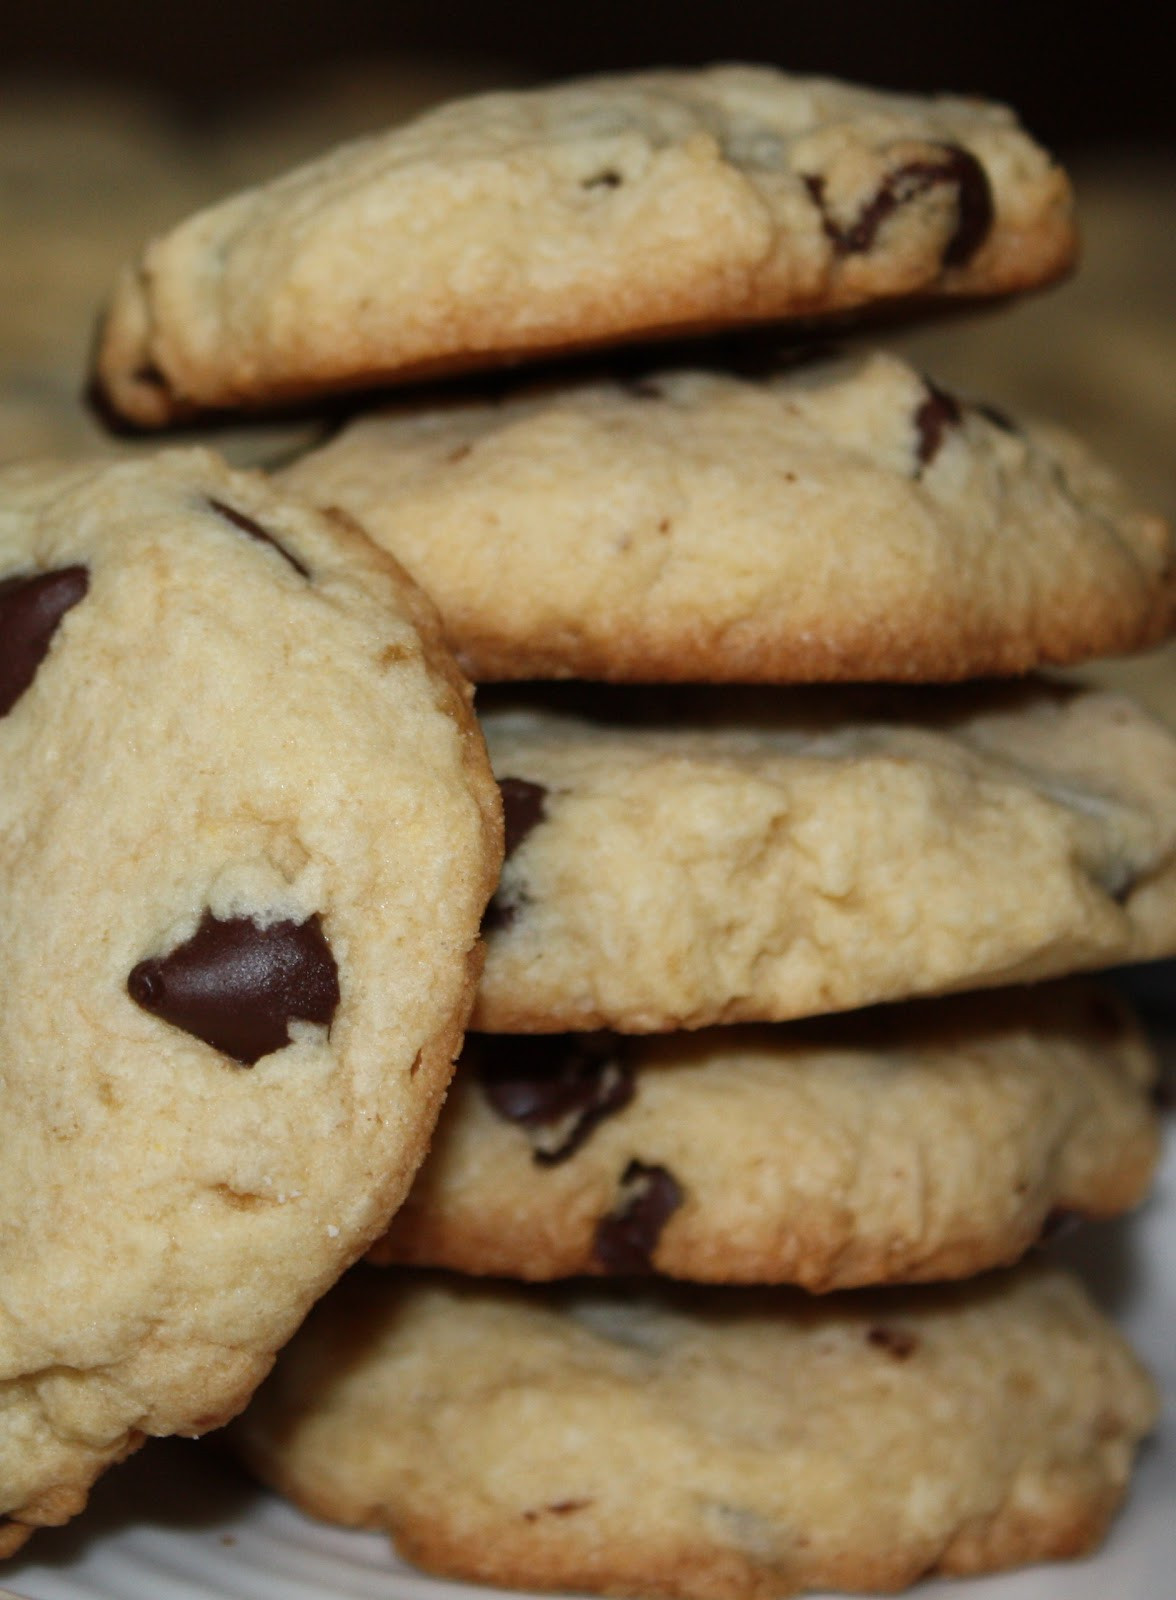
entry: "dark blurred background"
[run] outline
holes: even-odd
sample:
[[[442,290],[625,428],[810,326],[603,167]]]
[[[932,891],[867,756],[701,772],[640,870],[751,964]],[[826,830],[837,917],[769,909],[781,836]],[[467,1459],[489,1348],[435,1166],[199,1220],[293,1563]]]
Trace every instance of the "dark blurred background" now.
[[[911,3],[788,4],[785,0],[703,0],[695,5],[608,0],[582,6],[525,0],[490,5],[472,0],[332,0],[236,0],[232,5],[173,6],[124,0],[49,0],[36,5],[0,2],[0,79],[63,73],[164,94],[193,116],[215,113],[311,76],[379,58],[443,58],[478,71],[492,64],[504,79],[517,81],[580,72],[740,58],[769,61],[797,71],[826,72],[898,89],[976,92],[1015,103],[1041,138],[1066,151],[1109,140],[1172,145],[1176,135],[1167,8],[1159,5],[951,4],[949,0],[915,0]]]

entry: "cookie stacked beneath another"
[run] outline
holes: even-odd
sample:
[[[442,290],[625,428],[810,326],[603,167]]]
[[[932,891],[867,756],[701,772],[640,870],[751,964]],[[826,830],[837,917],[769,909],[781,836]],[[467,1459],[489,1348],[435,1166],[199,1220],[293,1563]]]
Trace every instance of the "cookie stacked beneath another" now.
[[[322,1515],[387,1528],[430,1569],[504,1584],[720,1598],[830,1584],[890,1589],[927,1571],[980,1571],[1089,1549],[1118,1504],[1155,1399],[1136,1363],[1070,1280],[1036,1267],[947,1289],[862,1287],[972,1274],[1016,1259],[1060,1210],[1111,1215],[1146,1192],[1157,1144],[1148,1049],[1118,1005],[1081,986],[931,1002],[915,997],[1031,982],[1176,950],[1176,741],[1124,699],[1050,684],[962,684],[1152,644],[1172,629],[1176,592],[1171,534],[1072,439],[962,401],[888,354],[814,361],[814,324],[1041,286],[1068,269],[1075,248],[1065,176],[1002,109],[960,100],[915,101],[759,69],[720,67],[461,101],[202,213],[152,245],[121,279],[98,350],[105,399],[140,426],[601,346],[789,321],[803,358],[708,349],[617,354],[611,374],[549,369],[539,386],[421,392],[351,426],[283,472],[284,487],[354,517],[432,592],[458,657],[477,679],[611,679],[616,686],[484,691],[480,708],[506,810],[507,867],[486,918],[487,962],[473,1040],[429,1162],[376,1258],[530,1279],[589,1273],[622,1281],[569,1291],[362,1274],[317,1312],[236,1434],[261,1473]],[[653,1272],[716,1283],[690,1292],[632,1282]],[[799,1027],[796,1020],[884,1001],[893,1007]],[[847,1290],[817,1304],[785,1286]]]

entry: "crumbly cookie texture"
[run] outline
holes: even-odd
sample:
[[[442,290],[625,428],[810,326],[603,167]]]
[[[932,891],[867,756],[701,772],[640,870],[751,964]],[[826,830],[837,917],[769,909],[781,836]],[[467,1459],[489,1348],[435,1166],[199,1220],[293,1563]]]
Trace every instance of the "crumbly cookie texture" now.
[[[317,1516],[390,1531],[405,1558],[439,1574],[515,1588],[679,1597],[683,1600],[759,1600],[812,1588],[898,1590],[927,1572],[973,1573],[1086,1552],[1099,1538],[1125,1491],[1134,1447],[1155,1419],[1155,1392],[1124,1344],[1068,1274],[1041,1268],[949,1288],[859,1293],[815,1301],[793,1292],[736,1290],[654,1294],[580,1286],[558,1295],[448,1280],[354,1276],[314,1312],[237,1428],[237,1441],[258,1473]]]
[[[1176,742],[1169,731],[1121,696],[1034,681],[1006,688],[833,691],[548,691],[482,696],[482,720],[507,809],[507,861],[486,921],[487,960],[471,1026],[491,1032],[664,1031],[719,1022],[781,1020],[925,994],[1032,980],[1176,951]]]
[[[408,1199],[368,1258],[533,1280],[639,1269],[710,1282],[795,1283],[817,1292],[866,1284],[965,1277],[1014,1260],[1061,1214],[1110,1215],[1136,1204],[1146,1193],[1158,1153],[1158,1120],[1150,1098],[1156,1065],[1140,1030],[1109,992],[1076,984],[964,997],[785,1028],[729,1028],[637,1038],[614,1035],[470,1036],[429,1154]]]
[[[689,370],[658,370],[627,380],[579,379],[494,399],[464,398],[365,416],[285,471],[285,481],[321,504],[345,508],[418,579],[438,604],[450,643],[474,679],[571,677],[642,681],[941,681],[1009,673],[1142,647],[1168,632],[1176,606],[1176,562],[1166,521],[1139,508],[1116,478],[1062,430],[1021,426],[999,413],[960,401],[894,356],[877,354],[748,376]]]
[[[138,424],[155,426],[194,409],[264,404],[426,372],[473,367],[573,348],[780,318],[813,318],[878,302],[1007,293],[1050,281],[1068,268],[1076,250],[1068,180],[1004,107],[958,98],[913,99],[759,67],[725,66],[582,81],[536,91],[484,95],[451,103],[391,132],[340,147],[318,161],[203,211],[153,243],[123,272],[106,319],[97,360],[97,376],[113,408]]]
[[[152,1434],[204,1432],[240,1409],[310,1305],[385,1227],[426,1150],[480,966],[477,927],[501,859],[499,802],[463,681],[444,649],[433,610],[393,561],[361,536],[199,450],[118,465],[32,466],[0,473],[0,750],[6,776],[0,803],[0,1109],[6,1134],[0,1205],[0,1553],[12,1553],[35,1525],[62,1522],[82,1507],[94,1476]]]

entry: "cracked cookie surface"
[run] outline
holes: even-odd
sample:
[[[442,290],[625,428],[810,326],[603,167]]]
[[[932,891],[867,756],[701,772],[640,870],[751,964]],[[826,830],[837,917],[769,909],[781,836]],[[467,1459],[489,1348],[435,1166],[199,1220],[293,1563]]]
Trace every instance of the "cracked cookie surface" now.
[[[1124,1493],[1136,1443],[1155,1419],[1155,1391],[1122,1341],[1068,1274],[1036,1267],[947,1288],[857,1292],[815,1300],[796,1292],[736,1289],[685,1293],[578,1285],[555,1294],[432,1276],[355,1274],[313,1313],[236,1429],[239,1446],[258,1474],[319,1517],[391,1532],[403,1557],[435,1573],[512,1588],[673,1596],[685,1600],[758,1600],[808,1589],[899,1590],[926,1572],[973,1573],[1082,1553],[1096,1543]]]
[[[1060,1214],[1111,1216],[1144,1198],[1157,1160],[1160,1127],[1150,1097],[1156,1065],[1139,1027],[1107,991],[1074,983],[896,1007],[807,1025],[729,1028],[636,1038],[613,1035],[469,1036],[427,1159],[371,1260],[535,1280],[613,1271],[620,1243],[627,1269],[708,1282],[795,1283],[815,1292],[864,1284],[964,1277],[1016,1259]]]
[[[896,357],[876,354],[746,374],[669,368],[622,377],[569,379],[492,398],[457,397],[361,416],[282,473],[286,485],[354,516],[431,593],[460,662],[475,679],[578,677],[621,681],[940,681],[1008,674],[1141,647],[1169,630],[1176,605],[1176,564],[1166,522],[1138,507],[1114,476],[1062,430],[1027,425],[952,395]]]
[[[442,644],[434,612],[397,566],[363,537],[201,451],[175,451],[148,462],[15,467],[0,475],[0,741],[6,778],[0,803],[0,1098],[6,1135],[0,1218],[0,1553],[16,1549],[34,1525],[61,1522],[81,1508],[95,1476],[151,1434],[204,1432],[239,1410],[311,1303],[385,1226],[426,1149],[476,980],[478,923],[500,862],[500,808],[464,682]]]
[[[487,958],[471,1026],[490,1032],[665,1031],[720,1022],[782,1020],[956,989],[989,987],[1168,954],[1176,947],[1176,739],[1124,697],[1033,680],[1013,687],[844,691],[532,689],[479,695],[479,711],[507,809],[507,861],[485,923]]]
[[[958,98],[914,99],[758,67],[723,66],[693,72],[656,72],[457,100],[391,132],[343,146],[318,161],[203,211],[155,241],[123,273],[104,324],[96,371],[115,410],[149,427],[202,408],[262,405],[434,371],[467,368],[580,347],[783,318],[810,318],[895,301],[1008,293],[1051,281],[1068,268],[1076,250],[1068,179],[1004,107]]]

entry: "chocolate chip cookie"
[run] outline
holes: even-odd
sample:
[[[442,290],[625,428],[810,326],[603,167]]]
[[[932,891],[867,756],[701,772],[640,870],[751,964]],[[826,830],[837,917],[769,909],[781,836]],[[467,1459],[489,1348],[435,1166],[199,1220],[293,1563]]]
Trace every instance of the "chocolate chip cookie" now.
[[[816,1589],[899,1590],[925,1573],[975,1573],[1086,1552],[1099,1539],[1125,1490],[1135,1446],[1157,1414],[1154,1390],[1121,1340],[1068,1274],[1040,1268],[939,1289],[857,1293],[817,1300],[789,1291],[642,1292],[581,1286],[556,1294],[412,1275],[354,1275],[314,1312],[237,1428],[241,1449],[260,1475],[318,1517],[391,1532],[405,1558],[437,1574],[513,1588],[734,1600]]]
[[[402,562],[435,599],[459,660],[474,679],[571,677],[646,681],[946,680],[1007,674],[1140,647],[1169,631],[1176,608],[1176,560],[1165,520],[1140,509],[1111,473],[1061,430],[1023,424],[954,396],[896,357],[876,354],[751,374],[666,368],[619,378],[574,379],[487,399],[463,397],[362,416],[285,471],[285,482],[321,504],[343,507]]]
[[[1109,1215],[1138,1203],[1148,1189],[1158,1151],[1154,1058],[1126,1010],[1103,989],[1061,985],[928,1002],[805,1025],[729,1028],[639,1038],[616,1035],[469,1036],[427,1162],[371,1258],[535,1280],[592,1273],[648,1271],[709,1282],[797,1283],[814,1292],[871,1283],[960,1278],[1015,1259],[1061,1214]]]
[[[732,1021],[781,1020],[926,994],[1024,981],[1169,953],[1176,949],[1176,738],[1124,697],[1036,681],[1013,687],[842,691],[663,691],[550,689],[480,696],[482,719],[507,810],[507,861],[486,921],[487,957],[472,1026],[492,1032],[660,1031]]]
[[[0,957],[0,1107],[6,1138],[0,1201],[0,1554],[16,1549],[34,1525],[60,1523],[80,1509],[95,1476],[151,1434],[202,1433],[240,1409],[312,1302],[386,1226],[427,1147],[476,978],[478,924],[501,859],[499,803],[468,699],[427,602],[391,560],[361,536],[199,451],[172,452],[146,462],[12,468],[0,475]]]
[[[122,274],[106,319],[97,360],[98,380],[113,409],[148,427],[198,409],[262,405],[434,371],[469,368],[574,348],[774,319],[807,319],[895,301],[1001,294],[1049,282],[1069,267],[1076,248],[1068,180],[1006,109],[973,99],[904,97],[758,67],[724,66],[698,71],[649,73],[460,99],[385,134],[346,145],[267,185],[238,194],[154,240]]]

